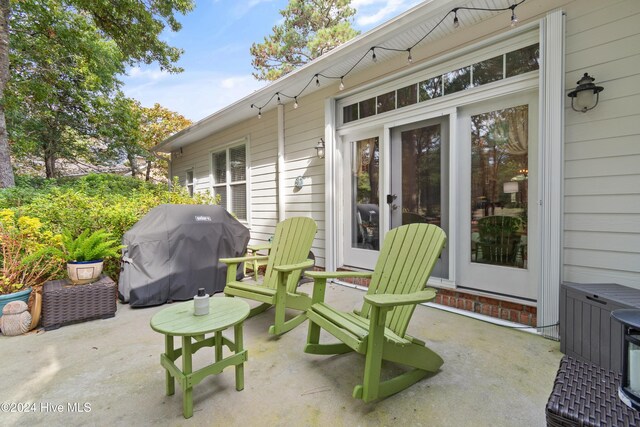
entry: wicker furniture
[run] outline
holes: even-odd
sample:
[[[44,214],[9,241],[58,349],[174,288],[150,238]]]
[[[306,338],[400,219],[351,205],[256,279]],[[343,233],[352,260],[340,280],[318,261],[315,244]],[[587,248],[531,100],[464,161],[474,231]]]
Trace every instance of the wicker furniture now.
[[[618,397],[618,388],[620,384],[620,374],[602,368],[588,362],[584,362],[569,356],[564,356],[562,360],[555,380],[553,389],[546,406],[546,418],[548,426],[640,426],[640,413],[625,405]]]
[[[42,326],[47,330],[57,329],[61,326],[97,319],[114,317],[116,310],[116,296],[117,288],[115,283],[108,276],[102,275],[98,281],[89,284],[77,285],[72,285],[68,279],[45,282],[43,289],[42,316]]]
[[[150,325],[153,330],[165,335],[165,351],[160,358],[161,365],[166,369],[166,395],[175,394],[175,381],[177,380],[183,392],[183,417],[190,418],[193,414],[193,387],[210,375],[219,374],[227,367],[235,366],[236,391],[244,390],[244,364],[248,359],[248,353],[243,347],[243,321],[249,316],[250,306],[242,299],[214,297],[209,299],[209,314],[194,316],[194,301],[189,301],[173,305],[158,312],[151,318]],[[192,355],[204,347],[213,347],[215,356],[212,363],[193,372]],[[222,331],[234,326],[234,341],[222,335]],[[175,336],[181,337],[182,348],[174,348]],[[233,354],[223,358],[223,346],[227,346]],[[181,369],[174,362],[181,357]],[[206,339],[205,334],[214,334]]]

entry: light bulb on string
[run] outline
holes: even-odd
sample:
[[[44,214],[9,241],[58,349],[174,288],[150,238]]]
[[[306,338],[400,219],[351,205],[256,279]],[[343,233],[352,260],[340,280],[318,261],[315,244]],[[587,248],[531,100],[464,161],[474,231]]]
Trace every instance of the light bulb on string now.
[[[295,98],[294,96],[294,109],[297,109],[299,106],[297,99],[297,95]]]
[[[281,105],[281,100],[279,92],[275,93],[277,94],[277,104],[280,105]]]
[[[262,118],[261,109],[262,108],[259,108],[258,117],[258,119],[261,119]]]
[[[414,61],[413,60],[411,52],[411,48],[409,48],[408,50],[407,48],[408,56],[407,60],[408,64],[410,64]]]
[[[316,87],[320,87],[320,82],[317,74],[315,75],[316,83]]]
[[[340,82],[339,89],[340,91],[344,90],[345,86],[343,80],[344,77],[340,77]]]
[[[459,9],[455,8],[457,9],[453,9],[454,15],[453,23],[453,27],[457,29],[458,27],[459,29],[460,24],[459,20],[457,16],[457,10]]]
[[[372,60],[374,63],[377,62],[377,57],[375,52],[375,48],[370,49],[372,50]]]
[[[511,24],[510,22],[511,27],[515,27],[518,23],[518,19],[515,13],[516,4],[515,6],[515,4],[510,7],[512,12],[511,17]]]

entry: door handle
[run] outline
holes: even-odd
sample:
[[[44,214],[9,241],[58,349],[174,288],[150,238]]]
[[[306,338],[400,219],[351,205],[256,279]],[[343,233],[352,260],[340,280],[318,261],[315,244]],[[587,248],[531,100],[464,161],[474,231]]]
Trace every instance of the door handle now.
[[[388,194],[386,197],[386,203],[390,205],[394,202],[393,201],[397,199],[397,195],[393,194]],[[397,209],[397,206],[396,207]]]

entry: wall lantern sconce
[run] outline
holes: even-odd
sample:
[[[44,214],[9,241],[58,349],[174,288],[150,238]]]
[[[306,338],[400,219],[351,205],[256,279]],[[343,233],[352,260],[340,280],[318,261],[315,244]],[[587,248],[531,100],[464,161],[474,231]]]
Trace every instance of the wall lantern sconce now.
[[[325,156],[325,143],[323,139],[324,138],[320,138],[315,148],[317,151],[317,156],[319,159],[323,159]]]
[[[599,99],[599,93],[605,89],[601,86],[597,86],[593,83],[595,79],[584,72],[584,76],[577,82],[578,86],[572,91],[567,94],[571,99],[571,106],[574,111],[585,112],[591,110],[597,106]]]

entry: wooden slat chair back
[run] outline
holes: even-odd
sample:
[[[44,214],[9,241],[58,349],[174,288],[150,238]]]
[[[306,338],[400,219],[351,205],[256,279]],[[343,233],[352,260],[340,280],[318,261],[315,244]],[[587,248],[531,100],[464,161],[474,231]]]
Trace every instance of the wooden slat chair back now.
[[[417,304],[434,300],[436,291],[425,286],[445,244],[446,238],[444,231],[433,224],[411,224],[396,228],[387,233],[373,273],[343,272],[311,272],[306,274],[315,279],[311,306],[306,312],[310,322],[305,352],[313,354],[339,354],[352,351],[365,355],[365,366],[363,384],[354,387],[353,396],[368,401],[391,395],[400,391],[439,369],[443,362],[437,354],[426,347],[424,342],[407,334],[408,325]],[[352,313],[342,312],[323,302],[327,278],[370,277],[371,281],[361,309]],[[413,369],[389,380],[381,381],[380,375],[382,360],[407,365]],[[339,343],[323,344],[319,342],[321,328],[338,339]]]
[[[423,226],[421,227],[400,227],[392,230],[385,235],[384,243],[376,264],[367,293],[368,295],[383,294],[393,294],[397,295],[414,293],[422,290],[425,286],[439,257],[446,238],[443,230],[436,226],[430,227]],[[401,337],[405,335],[407,327],[416,305],[415,304],[393,307],[386,315],[386,326]],[[365,301],[360,313],[364,317],[369,318],[371,305]]]
[[[297,285],[303,271],[313,266],[313,261],[307,259],[317,230],[317,225],[313,219],[305,217],[295,217],[282,221],[277,226],[268,256],[259,256],[219,259],[228,265],[227,276],[227,281],[224,292],[227,297],[242,297],[263,303],[252,309],[249,317],[255,316],[271,307],[275,307],[275,321],[268,331],[273,334],[282,334],[292,329],[303,322],[306,318],[304,311],[311,305],[311,300],[308,295],[298,291]],[[253,261],[267,261],[266,268],[262,282],[250,281],[235,281],[238,263]],[[300,310],[302,313],[287,321],[285,319],[285,308]]]

